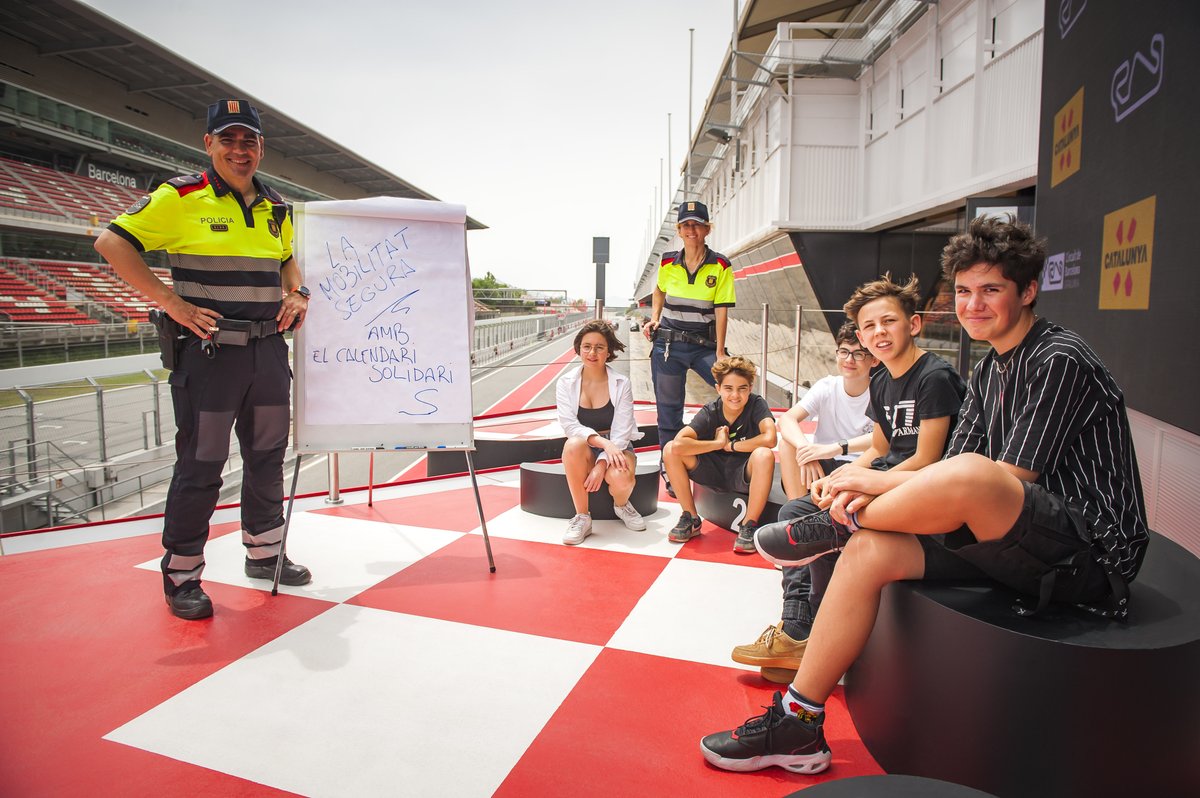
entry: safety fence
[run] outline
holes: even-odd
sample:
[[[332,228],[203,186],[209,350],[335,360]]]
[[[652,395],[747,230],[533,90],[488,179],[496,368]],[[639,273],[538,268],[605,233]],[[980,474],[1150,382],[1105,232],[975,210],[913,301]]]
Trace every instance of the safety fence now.
[[[174,458],[170,446],[175,423],[169,390],[160,373],[146,372],[141,384],[104,385],[89,379],[82,395],[48,399],[44,390],[30,388],[0,391],[0,447],[0,532],[127,515],[153,500],[161,500],[162,483],[169,479]],[[763,303],[759,308],[737,308],[730,315],[727,348],[760,364],[760,381],[756,388],[775,407],[791,406],[819,378],[837,372],[833,334],[845,320],[843,311],[801,307],[775,308]],[[472,357],[474,373],[508,368],[508,361],[555,337],[569,335],[597,312],[593,309],[567,311],[476,321]],[[952,312],[921,312],[923,322],[917,345],[944,358],[966,373],[987,349],[964,338]],[[627,350],[623,367],[649,385],[649,346],[644,342]],[[611,319],[632,341],[638,336],[649,309],[642,308]],[[239,478],[236,454],[225,470],[232,480]],[[327,486],[333,490],[342,477],[331,469]],[[521,367],[548,365],[553,358],[548,356],[544,365],[522,358]]]

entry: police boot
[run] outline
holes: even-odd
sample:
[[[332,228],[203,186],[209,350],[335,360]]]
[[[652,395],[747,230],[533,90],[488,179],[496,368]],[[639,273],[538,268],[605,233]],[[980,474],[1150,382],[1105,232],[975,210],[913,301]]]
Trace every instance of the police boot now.
[[[198,584],[191,587],[187,587],[165,596],[166,602],[174,616],[184,619],[191,620],[206,618],[213,615],[213,606],[211,600]]]
[[[290,559],[285,556],[279,584],[291,586],[301,586],[309,583],[312,578],[310,571],[304,566],[293,563]],[[247,577],[257,579],[274,580],[277,557],[256,560],[248,558],[245,561],[244,572]]]

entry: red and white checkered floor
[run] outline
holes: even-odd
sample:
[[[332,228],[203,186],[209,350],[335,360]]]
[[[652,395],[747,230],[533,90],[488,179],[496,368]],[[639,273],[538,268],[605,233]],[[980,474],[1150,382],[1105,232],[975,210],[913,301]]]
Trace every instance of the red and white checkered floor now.
[[[319,796],[782,795],[825,780],[882,772],[860,742],[838,691],[826,729],[835,763],[824,775],[801,776],[774,769],[754,774],[727,774],[703,763],[697,743],[704,734],[738,724],[768,703],[774,687],[728,659],[731,646],[752,640],[779,615],[779,574],[758,557],[734,555],[731,534],[706,523],[703,535],[680,548],[665,541],[679,509],[664,495],[645,532],[629,532],[618,521],[597,521],[594,534],[579,548],[560,545],[566,521],[525,514],[519,507],[518,471],[479,476],[497,572],[489,574],[470,481],[461,477],[377,490],[370,508],[364,492],[347,494],[345,506],[331,508],[320,498],[298,500],[289,538],[289,554],[315,572],[312,584],[269,596],[269,585],[244,578],[235,509],[217,511],[203,578],[216,607],[215,618],[192,623],[173,618],[161,600],[158,537],[141,522],[128,537],[5,556],[0,565],[0,795],[269,795],[288,793]]]

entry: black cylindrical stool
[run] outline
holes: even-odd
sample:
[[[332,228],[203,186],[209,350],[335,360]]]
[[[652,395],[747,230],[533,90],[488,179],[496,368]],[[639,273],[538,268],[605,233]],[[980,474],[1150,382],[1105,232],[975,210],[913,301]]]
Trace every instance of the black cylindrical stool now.
[[[557,518],[571,518],[576,513],[566,480],[564,468],[561,463],[522,463],[520,467],[520,503],[522,510],[533,514]],[[639,463],[635,470],[635,485],[629,501],[642,516],[654,515],[658,508],[658,466],[653,463]],[[594,520],[612,520],[616,518],[611,495],[605,485],[600,490],[589,494],[589,512]]]
[[[914,776],[896,775],[874,775],[854,777],[826,782],[790,794],[785,798],[996,798],[991,794],[953,783]]]
[[[1153,533],[1142,570],[1132,586],[1129,622],[1108,621],[1072,607],[1054,604],[1031,618],[1013,612],[1015,594],[998,586],[913,582],[895,583],[884,590],[877,620],[867,646],[846,677],[846,702],[864,744],[885,772],[940,778],[1010,798],[1054,796],[1200,795],[1200,561],[1174,542]]]

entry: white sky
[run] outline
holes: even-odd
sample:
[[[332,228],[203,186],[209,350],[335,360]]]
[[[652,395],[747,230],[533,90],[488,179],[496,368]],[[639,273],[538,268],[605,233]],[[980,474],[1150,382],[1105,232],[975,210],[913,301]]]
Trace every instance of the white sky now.
[[[611,307],[628,300],[647,254],[647,229],[668,150],[667,114],[671,113],[671,187],[677,184],[687,142],[689,27],[695,28],[693,123],[697,123],[731,36],[734,0],[604,0],[594,3],[541,0],[361,0],[234,3],[147,3],[143,0],[86,0],[90,5],[440,199],[465,205],[469,214],[490,228],[467,236],[474,277],[491,270],[500,280],[529,289],[563,289],[572,297],[595,298],[592,236],[611,237],[606,299]]]

